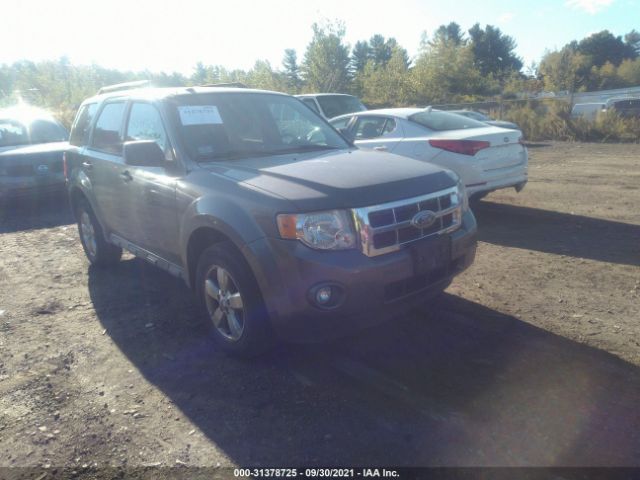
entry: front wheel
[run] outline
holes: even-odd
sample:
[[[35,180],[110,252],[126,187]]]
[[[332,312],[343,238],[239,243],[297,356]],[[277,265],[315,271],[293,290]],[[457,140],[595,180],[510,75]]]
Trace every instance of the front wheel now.
[[[122,254],[122,249],[108,243],[105,239],[100,225],[91,208],[84,199],[77,207],[78,230],[81,242],[86,255],[91,264],[98,266],[108,266],[119,262]]]
[[[256,281],[251,270],[239,253],[227,241],[210,247],[203,252],[198,262],[196,277],[198,297],[205,313],[208,328],[215,343],[227,353],[243,356],[254,356],[264,352],[273,345],[273,336],[271,332],[268,316]]]

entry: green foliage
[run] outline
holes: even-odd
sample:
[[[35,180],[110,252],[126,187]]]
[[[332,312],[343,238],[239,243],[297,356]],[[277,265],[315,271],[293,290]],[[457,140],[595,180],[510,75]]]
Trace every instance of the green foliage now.
[[[461,45],[466,44],[467,41],[464,37],[464,33],[461,28],[460,25],[454,22],[451,22],[447,25],[442,25],[435,31],[433,43],[443,43],[441,42],[452,43],[457,46]]]
[[[260,60],[255,63],[253,68],[246,74],[244,83],[248,86],[254,88],[275,91],[279,91],[283,92],[287,91],[287,77],[282,73],[274,71],[268,61],[262,61]]]
[[[607,30],[593,34],[581,40],[577,45],[577,51],[583,55],[589,57],[591,65],[600,67],[608,63],[618,66],[625,59],[629,58],[634,59],[637,55],[633,45],[624,42],[620,36],[616,37]],[[631,42],[634,38],[634,34],[633,31],[629,33]]]
[[[345,27],[341,22],[329,23],[325,25],[313,24],[313,37],[306,50],[302,67],[303,76],[306,84],[306,90],[312,92],[348,92],[350,85],[350,77],[349,66],[350,62],[349,51],[349,46],[344,43]]]
[[[78,106],[86,98],[96,94],[99,88],[106,85],[135,80],[147,79],[159,86],[169,86],[184,85],[187,79],[179,74],[157,74],[150,72],[124,72],[100,67],[96,65],[86,66],[72,66],[65,57],[55,61],[45,61],[37,63],[26,61],[17,62],[10,65],[0,65],[0,106],[7,106],[20,102],[24,102],[50,110],[69,128]]]
[[[541,62],[539,68],[539,72],[543,76],[545,89],[549,91],[568,91],[573,92],[585,87],[588,77],[590,69],[589,58],[570,47],[566,47],[561,50],[547,53]]]
[[[489,79],[483,77],[480,71],[475,65],[473,53],[470,46],[456,43],[440,37],[428,43],[415,62],[415,66],[411,71],[411,82],[413,94],[413,102],[419,104],[435,104],[460,101],[464,95],[482,94],[487,91]]]
[[[377,67],[373,60],[370,60],[365,67],[364,71],[360,77],[362,88],[361,94],[363,102],[372,108],[405,106],[409,104],[413,93],[407,66],[404,54],[400,49],[396,48],[392,53],[385,65]]]
[[[501,78],[513,71],[519,71],[523,66],[523,62],[514,52],[516,45],[515,40],[511,37],[502,33],[499,28],[489,25],[482,29],[479,24],[475,24],[469,31],[471,49],[472,49],[475,64],[483,75],[493,74],[495,78]]]
[[[300,68],[297,61],[297,55],[295,49],[286,49],[283,61],[284,73],[286,81],[287,90],[293,93],[298,93],[302,85],[302,81],[300,77]]]
[[[640,119],[630,118],[623,118],[614,112],[610,111],[600,114],[592,121],[582,118],[571,118],[569,104],[564,102],[534,102],[510,106],[503,117],[518,124],[527,140],[535,141],[550,140],[605,142],[640,142]]]
[[[515,41],[490,24],[483,28],[476,24],[466,34],[455,21],[438,27],[430,39],[424,32],[418,57],[411,60],[407,52],[395,39],[378,34],[356,43],[352,51],[345,41],[345,26],[340,22],[313,24],[313,35],[300,64],[295,49],[285,49],[281,68],[275,68],[267,61],[259,60],[248,70],[228,70],[223,66],[198,62],[190,76],[145,71],[125,72],[93,65],[72,65],[66,58],[35,63],[27,60],[0,66],[0,107],[22,101],[52,110],[68,127],[79,104],[103,86],[127,81],[147,79],[158,86],[198,85],[218,83],[239,82],[255,88],[293,93],[308,92],[347,92],[357,94],[370,107],[440,104],[521,99],[543,90],[572,92],[616,88],[640,85],[640,33],[634,30],[619,38],[606,30],[566,45],[562,49],[546,53],[539,65],[533,64],[522,74],[522,62],[515,54]],[[633,138],[634,132],[625,130],[628,122],[612,120],[606,124],[583,125],[578,121],[572,121],[561,108],[537,104],[514,106],[507,111],[532,137],[568,138]]]

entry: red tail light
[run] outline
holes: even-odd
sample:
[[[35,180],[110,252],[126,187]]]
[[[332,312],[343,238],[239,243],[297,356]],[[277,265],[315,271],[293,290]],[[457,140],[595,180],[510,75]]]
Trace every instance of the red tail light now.
[[[63,158],[62,156],[63,164],[63,174],[66,181],[68,179],[67,160],[67,152],[63,152]]]
[[[429,140],[429,144],[433,147],[460,154],[473,156],[480,150],[490,147],[490,142],[486,141],[464,140]]]

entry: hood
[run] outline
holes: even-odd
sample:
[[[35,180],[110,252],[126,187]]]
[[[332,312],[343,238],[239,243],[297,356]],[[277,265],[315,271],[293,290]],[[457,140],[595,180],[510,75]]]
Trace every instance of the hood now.
[[[302,211],[310,211],[337,208],[350,208],[374,205],[390,201],[422,195],[454,186],[456,182],[453,177],[440,167],[421,161],[384,152],[357,150],[358,149],[263,157],[208,164],[206,168],[233,180],[290,200]]]

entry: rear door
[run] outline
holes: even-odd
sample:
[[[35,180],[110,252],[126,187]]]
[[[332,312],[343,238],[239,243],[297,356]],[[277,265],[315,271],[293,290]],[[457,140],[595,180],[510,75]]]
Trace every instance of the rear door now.
[[[397,148],[398,144],[403,138],[403,133],[400,124],[393,118],[385,116],[362,115],[358,115],[355,120],[350,129],[350,133],[356,145],[360,148],[391,152]]]
[[[129,111],[125,137],[125,141],[154,140],[165,153],[167,167],[156,166],[150,167],[127,166],[126,170],[130,177],[127,187],[130,191],[127,197],[131,199],[130,210],[130,231],[133,232],[129,239],[141,247],[173,263],[179,263],[178,253],[178,222],[176,206],[176,185],[178,178],[176,171],[172,150],[160,112],[153,103],[142,101],[133,101]]]
[[[84,152],[82,164],[83,172],[90,178],[97,212],[104,227],[110,232],[126,238],[130,235],[128,229],[130,213],[129,206],[131,202],[130,191],[127,187],[128,180],[124,174],[125,167],[122,155],[122,133],[126,103],[124,99],[108,101],[102,105],[93,130],[89,147]]]

